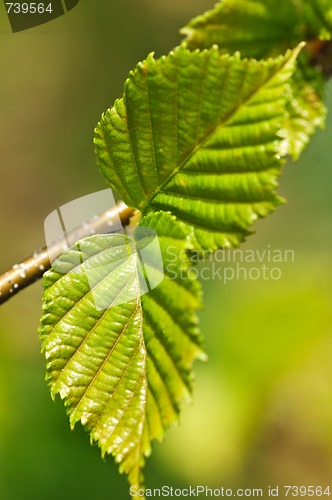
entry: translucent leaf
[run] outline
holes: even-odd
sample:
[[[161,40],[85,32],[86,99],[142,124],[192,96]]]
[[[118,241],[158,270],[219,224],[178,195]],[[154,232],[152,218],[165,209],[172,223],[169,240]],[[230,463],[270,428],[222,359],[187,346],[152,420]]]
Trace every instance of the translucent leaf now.
[[[288,117],[285,121],[285,127],[282,133],[288,143],[288,153],[296,160],[298,159],[303,150],[308,144],[312,135],[316,132],[317,128],[323,129],[325,125],[326,115],[326,108],[321,99],[313,87],[300,78],[299,81],[294,80],[290,88],[290,94],[287,107]]]
[[[217,47],[201,52],[181,48],[156,61],[152,55],[132,72],[125,85],[124,98],[116,101],[113,108],[106,111],[97,127],[95,140],[99,166],[103,174],[128,205],[136,207],[144,213],[162,210],[170,212],[186,224],[187,233],[195,236],[197,247],[213,250],[220,247],[237,245],[249,233],[248,228],[258,218],[271,213],[280,202],[275,190],[285,148],[279,135],[284,124],[285,108],[288,104],[288,81],[292,74],[298,49],[282,57],[265,61],[243,60],[238,56],[220,55]]]
[[[122,234],[97,235],[86,238],[64,253],[44,276],[43,313],[40,330],[43,351],[47,361],[47,377],[53,398],[57,393],[65,401],[72,428],[79,420],[90,433],[91,440],[101,446],[102,454],[111,453],[120,464],[120,470],[128,474],[131,485],[140,486],[142,482],[141,470],[146,456],[151,452],[151,439],[161,439],[170,422],[177,420],[182,399],[190,399],[193,361],[198,358],[204,359],[195,311],[200,305],[200,286],[188,277],[188,259],[186,251],[191,248],[181,223],[174,225],[174,218],[169,214],[156,213],[146,216],[132,237]],[[151,247],[151,238],[141,231],[145,227],[156,232],[158,243],[147,257],[146,249]],[[160,284],[148,292],[145,287],[150,278],[164,273]],[[160,269],[160,254],[164,263]]]
[[[299,21],[299,12],[292,0],[223,0],[216,4],[215,8],[195,18],[185,27],[180,32],[187,36],[183,44],[192,50],[198,48],[202,49],[210,47],[216,43],[224,53],[233,53],[239,50],[243,56],[261,59],[268,55],[284,53],[287,49],[293,47],[304,39],[298,36],[296,31]]]
[[[323,77],[324,71],[330,71],[331,61],[327,61],[328,67],[324,68],[321,59],[317,65],[315,53],[321,47],[315,40],[332,38],[332,8],[330,0],[282,0],[224,0],[216,4],[215,8],[192,20],[181,32],[187,36],[182,44],[191,50],[209,48],[214,44],[218,45],[221,53],[234,53],[238,50],[243,57],[253,57],[261,60],[283,52],[288,48],[292,48],[305,39],[310,42],[299,58],[299,66],[291,83],[292,90],[287,108],[288,116],[285,123],[284,134],[288,141],[288,153],[297,159],[317,129],[325,126],[326,109],[322,101],[324,84]]]
[[[298,43],[304,40],[309,40],[314,37],[330,39],[332,35],[332,6],[330,0],[222,0],[216,4],[213,9],[193,19],[180,32],[186,36],[183,44],[192,50],[208,48],[217,43],[223,53],[232,53],[239,51],[245,57],[252,57],[259,59],[285,52],[286,49],[295,47]]]

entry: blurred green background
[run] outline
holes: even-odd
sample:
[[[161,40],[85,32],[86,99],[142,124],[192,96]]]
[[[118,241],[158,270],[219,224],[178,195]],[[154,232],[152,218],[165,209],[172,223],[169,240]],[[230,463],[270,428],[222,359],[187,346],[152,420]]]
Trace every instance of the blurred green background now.
[[[332,470],[332,271],[331,114],[325,131],[317,135],[298,165],[286,165],[279,192],[289,200],[272,216],[256,224],[257,234],[247,241],[245,249],[294,249],[296,261],[282,264],[282,278],[277,281],[234,280],[226,285],[217,279],[203,282],[206,307],[200,314],[209,360],[208,364],[195,364],[196,380],[193,404],[183,410],[180,426],[169,431],[164,444],[157,444],[145,470],[148,487],[197,485],[239,487],[292,484],[331,484]],[[107,187],[96,167],[92,143],[93,129],[103,111],[122,93],[123,83],[128,71],[151,51],[161,56],[179,43],[178,29],[190,18],[212,6],[209,0],[147,0],[97,1],[82,0],[74,10],[53,22],[25,32],[12,35],[2,3],[0,11],[1,114],[0,118],[1,220],[1,272],[44,245],[43,224],[45,217],[57,207],[74,199]],[[103,462],[97,447],[90,447],[88,437],[80,427],[71,433],[61,402],[52,403],[44,379],[44,366],[37,334],[41,305],[41,285],[40,281],[0,308],[0,500],[60,498],[75,499],[105,498],[123,500],[129,498],[127,480],[118,474],[111,458]],[[332,89],[330,85],[326,100],[332,110]]]

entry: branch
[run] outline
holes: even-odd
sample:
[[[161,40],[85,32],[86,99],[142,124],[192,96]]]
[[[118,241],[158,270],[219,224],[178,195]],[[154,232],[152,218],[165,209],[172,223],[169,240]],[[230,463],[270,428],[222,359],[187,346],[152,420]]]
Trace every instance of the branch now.
[[[4,303],[17,293],[42,277],[45,271],[51,267],[51,263],[60,256],[64,249],[68,248],[68,240],[72,244],[81,239],[95,233],[109,233],[115,222],[119,217],[123,226],[128,225],[131,217],[134,213],[134,209],[126,206],[123,202],[119,202],[116,206],[87,221],[77,228],[65,234],[63,239],[57,241],[47,247],[42,248],[36,251],[29,257],[20,263],[15,265],[9,270],[0,276],[0,304]]]

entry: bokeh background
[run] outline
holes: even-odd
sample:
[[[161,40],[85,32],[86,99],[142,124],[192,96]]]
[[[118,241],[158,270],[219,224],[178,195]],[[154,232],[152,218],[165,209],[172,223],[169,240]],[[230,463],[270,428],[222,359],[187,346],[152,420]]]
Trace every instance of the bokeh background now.
[[[298,164],[285,166],[279,192],[289,200],[272,216],[256,224],[257,234],[248,239],[245,249],[294,249],[296,261],[282,264],[282,278],[277,281],[234,280],[226,285],[216,279],[203,282],[206,305],[200,316],[210,362],[195,365],[196,379],[193,404],[183,410],[180,425],[169,430],[164,444],[157,444],[145,470],[148,487],[202,485],[213,487],[258,487],[292,484],[332,486],[332,277],[331,114],[325,131],[318,134]],[[211,0],[99,0],[95,2],[81,0],[75,9],[53,22],[25,32],[12,35],[2,2],[0,9],[0,168],[1,272],[5,270],[44,244],[43,225],[45,217],[57,207],[74,199],[107,187],[96,167],[92,142],[93,130],[102,112],[122,93],[123,83],[130,69],[152,51],[158,56],[167,52],[179,43],[178,29],[193,16],[212,6]],[[39,500],[104,498],[122,500],[129,498],[126,479],[119,475],[112,459],[101,460],[98,448],[90,446],[88,436],[79,426],[71,433],[62,403],[51,401],[44,379],[44,364],[37,335],[42,291],[39,281],[0,308],[0,500],[32,499]],[[332,85],[325,98],[332,110]]]

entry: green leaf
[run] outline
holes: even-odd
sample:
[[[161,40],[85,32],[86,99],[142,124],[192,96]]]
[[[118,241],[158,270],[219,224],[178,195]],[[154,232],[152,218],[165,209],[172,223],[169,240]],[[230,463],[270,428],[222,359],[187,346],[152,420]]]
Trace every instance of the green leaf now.
[[[187,26],[181,29],[181,33],[187,36],[182,44],[192,50],[208,48],[217,43],[223,53],[233,53],[239,50],[243,57],[252,57],[258,59],[269,57],[272,52],[275,56],[298,44],[303,38],[298,35],[299,13],[292,0],[223,0],[215,5],[213,9],[191,20]]]
[[[125,85],[124,98],[116,101],[113,108],[105,113],[97,127],[95,141],[100,170],[129,206],[133,206],[145,213],[162,210],[169,211],[186,224],[186,232],[196,238],[195,247],[213,250],[219,247],[238,245],[249,232],[248,228],[257,219],[273,211],[280,201],[275,191],[283,154],[287,153],[289,145],[280,139],[280,131],[285,128],[285,108],[287,104],[288,81],[292,74],[299,48],[283,57],[266,61],[243,60],[238,56],[220,55],[216,47],[200,52],[193,52],[181,47],[168,55],[157,60],[151,55],[132,72]]]
[[[288,117],[285,122],[285,128],[282,134],[287,140],[289,146],[288,153],[296,160],[298,159],[303,150],[308,144],[312,135],[316,132],[317,128],[323,129],[325,125],[327,111],[325,106],[313,86],[309,84],[300,77],[296,81],[295,77],[291,85],[289,98],[287,107]]]
[[[306,31],[306,35],[305,39],[309,39],[316,36],[322,39],[330,40],[332,36],[332,6],[330,0],[303,0],[297,4],[299,10],[302,17],[303,27]]]
[[[182,399],[190,399],[193,361],[198,358],[205,359],[195,311],[201,305],[199,284],[188,278],[188,259],[186,251],[191,248],[182,224],[174,224],[174,218],[169,214],[156,213],[146,216],[132,237],[122,234],[95,235],[82,240],[62,255],[44,275],[43,313],[40,330],[43,351],[47,361],[47,375],[53,399],[57,393],[65,401],[72,428],[79,420],[90,433],[92,442],[97,442],[103,453],[112,454],[120,465],[120,470],[128,475],[131,484],[138,487],[143,483],[141,471],[146,456],[151,452],[151,439],[161,439],[170,422],[177,420]],[[142,233],[142,226],[157,233],[164,267],[158,268],[158,252],[155,246],[149,246],[153,238]],[[146,293],[144,277],[159,276],[164,268],[165,276],[157,287]],[[150,248],[150,255],[144,260],[145,270],[141,273],[140,254]]]
[[[311,42],[299,57],[299,65],[291,83],[292,90],[287,108],[288,114],[284,130],[289,144],[289,154],[297,159],[309,141],[311,135],[315,133],[318,128],[323,128],[325,124],[326,110],[322,100],[324,83],[322,73],[322,68],[310,68],[312,53],[311,41],[317,38],[330,39],[332,35],[332,8],[330,0],[313,0],[309,1],[285,0],[224,0],[216,4],[215,8],[194,19],[185,27],[181,31],[186,37],[182,44],[191,50],[209,48],[214,44],[218,45],[221,53],[234,53],[239,51],[243,57],[253,57],[257,59],[263,59],[285,52],[287,48],[292,48],[305,39]]]
[[[332,35],[332,8],[330,0],[222,0],[216,4],[213,9],[191,20],[181,31],[186,37],[182,44],[191,50],[209,48],[214,44],[218,45],[223,53],[233,53],[239,50],[243,57],[251,57],[260,59],[283,53],[289,48],[293,48],[302,41],[311,39],[315,37],[329,39]]]

